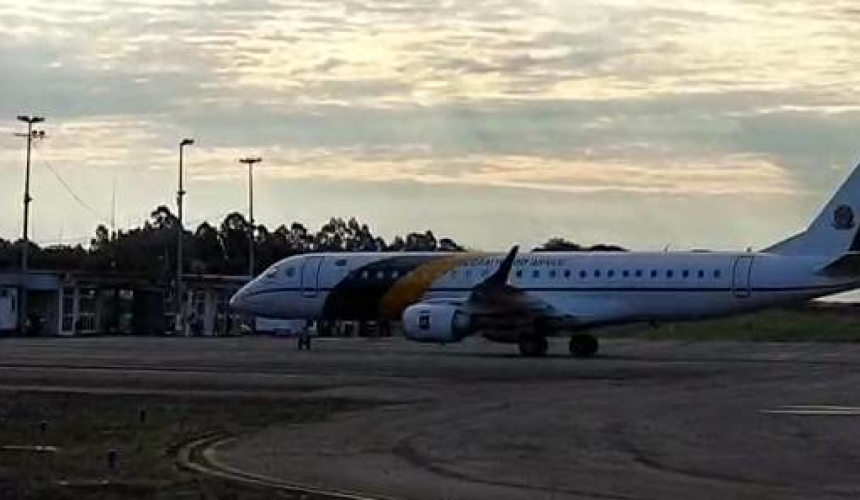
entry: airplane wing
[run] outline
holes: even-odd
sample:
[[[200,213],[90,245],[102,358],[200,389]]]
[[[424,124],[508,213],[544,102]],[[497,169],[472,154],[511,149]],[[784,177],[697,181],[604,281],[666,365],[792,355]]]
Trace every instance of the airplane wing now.
[[[500,321],[536,323],[549,330],[581,327],[588,324],[604,322],[623,314],[625,304],[603,297],[582,297],[572,303],[560,296],[557,302],[534,296],[509,284],[508,281],[518,253],[518,246],[514,246],[503,260],[496,272],[474,287],[469,297],[460,299],[438,298],[425,300],[424,303],[448,304],[455,305],[468,314],[481,318],[495,318]]]
[[[551,306],[508,284],[508,279],[516,259],[519,247],[515,245],[503,260],[496,272],[474,287],[468,299],[464,302],[463,306],[477,313],[486,312],[484,313],[502,312],[512,314],[528,314],[532,315],[549,313]]]
[[[577,328],[588,324],[604,322],[624,314],[625,305],[618,301],[604,297],[581,297],[573,302],[560,296],[558,301],[536,297],[507,283],[518,253],[518,246],[513,246],[495,273],[474,288],[470,296],[462,305],[468,313],[485,316],[512,316],[525,317],[537,322],[547,329]]]

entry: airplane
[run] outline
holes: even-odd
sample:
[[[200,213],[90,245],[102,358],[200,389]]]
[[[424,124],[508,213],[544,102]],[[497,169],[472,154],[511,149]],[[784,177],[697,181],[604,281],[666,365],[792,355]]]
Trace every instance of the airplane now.
[[[571,252],[519,252],[516,245],[506,254],[463,252],[312,253],[282,259],[239,290],[229,301],[234,310],[259,316],[288,319],[401,321],[405,337],[418,342],[455,343],[471,335],[480,335],[492,341],[516,344],[523,356],[536,357],[546,355],[549,335],[570,334],[569,351],[573,357],[592,357],[599,349],[598,340],[591,332],[601,327],[635,322],[658,323],[696,320],[745,313],[765,308],[800,302],[860,287],[860,233],[856,213],[860,200],[860,168],[859,164],[806,230],[759,251]]]

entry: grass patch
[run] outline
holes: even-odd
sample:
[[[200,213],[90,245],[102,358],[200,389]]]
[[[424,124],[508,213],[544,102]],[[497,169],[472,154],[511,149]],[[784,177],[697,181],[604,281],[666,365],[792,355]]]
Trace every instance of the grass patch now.
[[[49,445],[58,447],[57,453],[38,453],[27,451],[0,451],[0,499],[67,499],[92,498],[116,500],[134,498],[161,499],[188,499],[271,498],[271,492],[190,475],[175,469],[174,456],[177,446],[195,438],[215,432],[238,433],[251,431],[278,422],[301,422],[322,420],[334,412],[363,408],[370,404],[335,399],[305,400],[181,398],[177,397],[26,392],[0,393],[0,445]],[[108,450],[116,450],[118,458],[114,470],[109,467]],[[110,480],[110,486],[101,485],[102,480]],[[141,411],[145,411],[145,420],[141,421]],[[72,486],[59,484],[68,481]]]
[[[684,323],[668,323],[655,328],[640,324],[607,329],[605,333],[606,337],[632,337],[654,339],[705,341],[734,340],[741,341],[818,342],[860,342],[860,313],[854,307],[828,307],[810,306],[805,308],[772,310],[728,318]]]

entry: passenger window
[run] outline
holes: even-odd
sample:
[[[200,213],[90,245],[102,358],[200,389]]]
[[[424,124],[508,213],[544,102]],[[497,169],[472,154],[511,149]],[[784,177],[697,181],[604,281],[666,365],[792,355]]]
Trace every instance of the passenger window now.
[[[393,270],[391,273],[391,278],[396,279],[399,277],[399,273],[397,270]]]
[[[370,273],[369,275],[369,271],[365,270],[361,272],[361,278],[364,279],[369,279]]]
[[[673,276],[673,271],[671,270],[667,270],[666,273],[666,277],[668,278],[672,278]]]
[[[522,269],[518,269],[515,274],[517,278],[522,278],[523,274],[523,273]]]
[[[565,270],[564,273],[564,277],[566,278],[570,278],[571,276],[571,271],[569,270]]]
[[[377,279],[384,279],[385,275],[385,273],[383,270],[379,270],[376,274]]]
[[[600,270],[595,270],[594,272],[594,276],[597,278],[598,278],[602,275],[601,274]]]
[[[539,278],[540,274],[540,271],[538,270],[534,270],[532,273],[533,278]]]
[[[703,277],[704,279],[704,274],[705,274],[703,270],[699,270],[698,273],[698,278],[702,279]]]
[[[650,274],[651,278],[656,278],[658,274],[659,273],[655,270],[651,270]]]
[[[614,270],[609,270],[607,273],[607,277],[610,278],[614,277]]]
[[[629,277],[629,271],[627,270],[623,270],[622,272],[622,276],[625,278]]]
[[[720,278],[721,276],[721,271],[719,270],[714,270],[713,274],[714,278]]]
[[[581,270],[579,273],[579,277],[582,279],[585,279],[587,276],[587,274],[585,270]]]
[[[682,273],[682,277],[684,278],[688,278],[689,276],[689,270],[684,270]]]
[[[635,276],[638,277],[642,277],[643,275],[643,271],[640,269],[635,271]]]
[[[556,278],[557,276],[557,271],[555,270],[551,270],[549,273],[550,278]]]

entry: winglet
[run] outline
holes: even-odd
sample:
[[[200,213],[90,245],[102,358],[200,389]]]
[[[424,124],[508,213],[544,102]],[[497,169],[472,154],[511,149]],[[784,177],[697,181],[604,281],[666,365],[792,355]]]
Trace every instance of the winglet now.
[[[483,285],[498,286],[505,285],[513,266],[519,249],[518,245],[515,244],[504,259],[495,273],[487,278],[482,284]]]

